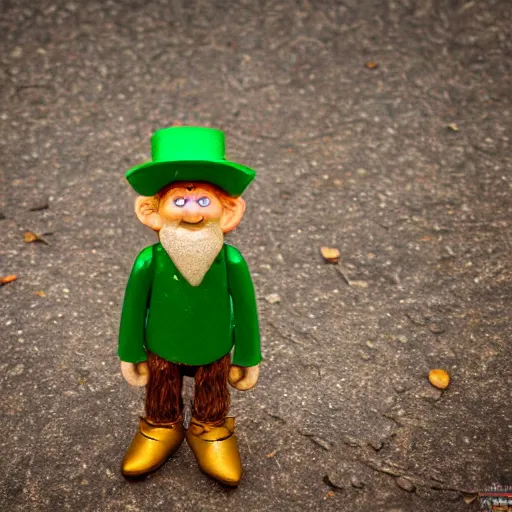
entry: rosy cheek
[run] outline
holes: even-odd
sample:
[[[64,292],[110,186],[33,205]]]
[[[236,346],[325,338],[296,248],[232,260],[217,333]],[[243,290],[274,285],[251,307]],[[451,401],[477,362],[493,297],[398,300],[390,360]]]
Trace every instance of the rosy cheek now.
[[[164,220],[169,221],[181,220],[184,211],[171,204],[167,204],[162,208],[160,208],[160,214]]]
[[[205,219],[210,221],[215,220],[220,220],[220,219],[222,215],[222,207],[219,205],[213,204],[203,209],[200,210],[202,214]]]

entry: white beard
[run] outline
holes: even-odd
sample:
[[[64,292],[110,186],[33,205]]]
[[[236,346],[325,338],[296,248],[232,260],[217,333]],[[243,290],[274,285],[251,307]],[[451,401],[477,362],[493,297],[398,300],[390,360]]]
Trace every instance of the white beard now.
[[[179,223],[169,223],[164,225],[159,233],[160,242],[165,250],[184,278],[193,286],[199,286],[217,256],[222,248],[224,240],[223,233],[218,222],[209,222],[199,229],[188,229],[179,225]]]

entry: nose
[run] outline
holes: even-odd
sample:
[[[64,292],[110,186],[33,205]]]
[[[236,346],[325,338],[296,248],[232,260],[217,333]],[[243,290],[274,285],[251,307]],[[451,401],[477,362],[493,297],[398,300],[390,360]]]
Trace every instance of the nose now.
[[[203,216],[200,211],[200,208],[196,201],[188,201],[183,208],[183,220],[188,223],[198,223],[203,220]]]

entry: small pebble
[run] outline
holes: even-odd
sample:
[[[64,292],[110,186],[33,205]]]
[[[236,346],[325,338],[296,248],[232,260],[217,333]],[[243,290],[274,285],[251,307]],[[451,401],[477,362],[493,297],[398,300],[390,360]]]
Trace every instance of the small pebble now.
[[[443,392],[439,389],[434,388],[431,386],[429,386],[425,389],[418,395],[419,397],[429,401],[438,401],[441,397]]]
[[[441,333],[445,332],[445,327],[441,324],[435,323],[431,323],[433,324],[429,324],[429,328],[432,333],[437,334],[441,334]]]
[[[362,446],[362,443],[356,438],[347,435],[342,438],[342,442],[347,445],[350,446],[354,447],[358,447]]]
[[[331,487],[338,489],[343,489],[344,487],[344,483],[340,480],[336,474],[332,473],[325,475],[324,480],[325,483]]]
[[[351,477],[350,482],[353,487],[358,488],[363,488],[365,484],[364,483],[360,477],[359,479],[359,477],[355,475]]]
[[[414,492],[416,488],[414,484],[408,479],[404,477],[398,477],[395,481],[397,486],[402,489],[408,492]]]
[[[394,388],[395,392],[400,393],[400,394],[405,392],[407,388],[406,387],[403,383],[399,382],[393,384],[393,390]]]
[[[279,303],[281,299],[281,298],[277,293],[274,293],[267,295],[265,298],[266,301],[271,304]]]
[[[366,288],[368,287],[368,283],[365,281],[360,280],[356,280],[354,281],[350,281],[350,283],[349,283],[351,287]]]
[[[370,444],[374,450],[379,451],[383,448],[384,444],[381,440],[372,440],[370,443]]]

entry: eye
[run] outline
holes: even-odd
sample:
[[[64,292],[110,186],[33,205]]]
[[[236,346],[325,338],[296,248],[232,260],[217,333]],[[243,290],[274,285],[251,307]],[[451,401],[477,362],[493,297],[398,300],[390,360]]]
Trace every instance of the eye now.
[[[211,202],[209,198],[207,197],[202,197],[197,201],[198,203],[201,207],[205,207],[209,205]]]
[[[183,197],[180,197],[174,200],[174,204],[179,207],[183,207],[185,205],[186,201]]]

